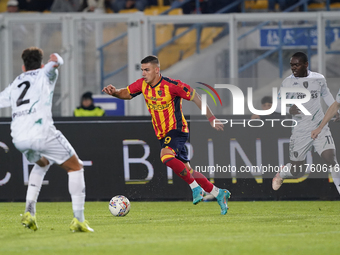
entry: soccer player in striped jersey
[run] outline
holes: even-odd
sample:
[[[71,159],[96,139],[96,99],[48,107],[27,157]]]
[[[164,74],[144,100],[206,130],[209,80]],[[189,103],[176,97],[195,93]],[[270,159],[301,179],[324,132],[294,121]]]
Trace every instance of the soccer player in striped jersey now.
[[[188,155],[185,144],[189,136],[189,131],[187,122],[182,111],[182,99],[193,101],[201,110],[201,99],[198,93],[188,85],[179,80],[175,80],[162,76],[160,72],[160,64],[157,56],[148,56],[141,61],[142,78],[136,81],[125,88],[117,89],[110,84],[103,89],[105,93],[121,99],[129,100],[142,93],[149,112],[150,112],[155,133],[161,144],[161,150],[160,157],[162,162],[169,167],[181,178],[188,183],[192,190],[193,194],[193,204],[196,204],[203,200],[204,191],[213,195],[220,206],[222,215],[226,214],[228,209],[227,203],[231,193],[225,189],[220,189],[215,186],[202,174],[192,169],[189,163]],[[209,107],[207,106],[206,116],[210,122],[211,126],[217,130],[223,130],[223,124],[215,120],[215,118]]]
[[[71,196],[74,218],[71,223],[70,230],[77,232],[93,232],[84,218],[85,189],[84,172],[82,164],[75,151],[71,145],[61,132],[56,129],[53,123],[52,114],[51,110],[53,93],[58,76],[58,67],[63,64],[63,59],[56,53],[50,55],[50,59],[46,65],[42,65],[43,53],[41,49],[35,47],[31,47],[24,50],[22,54],[23,66],[23,73],[18,76],[5,90],[0,93],[0,108],[5,107],[11,107],[12,111],[11,134],[15,147],[24,154],[28,161],[35,164],[30,174],[26,198],[26,207],[22,222],[24,226],[35,231],[38,229],[36,218],[36,203],[42,184],[45,175],[51,165],[55,163],[59,165],[68,172],[69,190]]]
[[[328,88],[325,77],[321,74],[314,72],[308,70],[308,57],[302,52],[296,52],[291,58],[290,63],[292,74],[283,81],[281,87],[291,87],[304,88],[310,91],[311,96],[310,100],[302,105],[312,114],[310,115],[304,115],[296,105],[291,106],[288,110],[297,124],[292,130],[292,134],[290,138],[289,150],[290,156],[290,163],[286,164],[279,173],[276,174],[272,181],[272,188],[277,191],[281,186],[285,178],[296,178],[300,173],[305,171],[305,167],[304,163],[307,152],[314,147],[331,171],[335,184],[340,194],[340,186],[339,188],[340,179],[334,175],[333,167],[338,164],[335,153],[335,147],[333,139],[327,123],[323,125],[319,138],[315,140],[311,139],[311,132],[318,127],[324,117],[320,98],[322,97],[328,107],[334,103],[334,99]],[[303,98],[306,94],[298,93],[287,93],[287,95],[283,95],[279,93],[278,98],[280,100],[282,96],[289,98]],[[278,101],[278,106],[282,105]]]

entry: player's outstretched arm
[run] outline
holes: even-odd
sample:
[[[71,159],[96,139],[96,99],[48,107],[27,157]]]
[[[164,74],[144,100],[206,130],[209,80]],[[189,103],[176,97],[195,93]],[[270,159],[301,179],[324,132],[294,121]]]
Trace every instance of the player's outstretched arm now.
[[[210,123],[213,128],[217,130],[224,130],[224,125],[217,119],[216,119],[208,105],[207,104],[206,115],[206,116]],[[201,110],[202,106],[202,103],[200,95],[196,92],[192,101],[197,105],[200,110]]]
[[[59,54],[55,53],[53,53],[52,55],[51,53],[48,63],[44,66],[43,67],[44,70],[46,75],[48,76],[50,80],[55,80],[57,77],[57,71],[56,71],[59,66],[63,65],[64,62],[62,58]]]
[[[340,102],[339,104],[336,100],[328,109],[325,114],[325,115],[322,121],[318,127],[319,128],[317,128],[311,132],[311,137],[312,139],[316,139],[324,126],[330,121],[333,116],[337,114],[337,112],[340,107]]]
[[[129,92],[128,89],[124,88],[120,89],[117,89],[112,85],[111,84],[103,88],[102,92],[103,92],[109,95],[119,98],[119,99],[128,100],[132,99],[132,97]]]
[[[54,62],[56,63],[52,66],[55,68],[58,68],[62,63],[63,65],[63,61],[61,57],[55,53],[51,54],[49,59],[48,62]]]

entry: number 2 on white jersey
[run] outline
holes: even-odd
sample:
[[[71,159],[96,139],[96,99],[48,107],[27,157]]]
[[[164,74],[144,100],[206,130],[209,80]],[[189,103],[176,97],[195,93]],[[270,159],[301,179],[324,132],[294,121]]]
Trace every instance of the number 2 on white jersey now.
[[[21,94],[20,95],[16,102],[17,107],[19,107],[19,106],[24,104],[28,104],[30,101],[29,99],[23,100],[23,99],[27,92],[30,86],[30,83],[27,81],[25,81],[21,83],[18,85],[19,89],[22,85],[25,85],[25,87]]]

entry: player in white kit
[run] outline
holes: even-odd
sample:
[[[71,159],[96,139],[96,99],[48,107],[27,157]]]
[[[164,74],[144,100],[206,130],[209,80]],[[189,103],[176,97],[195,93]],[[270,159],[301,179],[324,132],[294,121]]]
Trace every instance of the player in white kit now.
[[[11,134],[15,147],[24,154],[28,161],[35,164],[30,174],[26,198],[26,206],[25,213],[22,219],[22,224],[26,227],[35,231],[38,229],[36,221],[36,203],[42,184],[45,175],[49,168],[53,164],[58,164],[68,172],[68,183],[69,191],[71,196],[74,218],[71,223],[70,230],[77,232],[93,232],[84,217],[85,189],[84,172],[82,164],[71,145],[61,132],[56,129],[53,122],[51,109],[54,89],[58,76],[58,67],[63,64],[63,59],[56,53],[50,55],[49,62],[45,65],[42,64],[43,52],[40,48],[33,47],[24,50],[22,54],[23,66],[23,73],[18,76],[5,90],[0,93],[0,108],[5,107],[11,107],[12,111]]]
[[[311,132],[311,138],[315,140],[316,142],[319,138],[319,135],[322,131],[323,129],[328,123],[338,112],[340,108],[340,89],[336,97],[336,101],[328,108],[322,121],[318,127],[316,129]],[[337,188],[340,194],[340,169],[339,165],[336,165],[331,171],[333,181]],[[340,119],[336,118],[335,120],[336,122]]]
[[[314,141],[311,137],[311,131],[317,128],[324,117],[320,98],[321,96],[328,106],[333,105],[334,99],[329,90],[325,79],[323,75],[319,73],[308,71],[308,60],[306,55],[301,52],[296,52],[291,58],[290,63],[292,74],[283,81],[281,87],[304,88],[310,91],[311,96],[310,100],[302,105],[312,114],[310,115],[304,115],[295,104],[289,108],[289,112],[298,125],[293,128],[289,146],[290,163],[286,164],[284,168],[280,172],[276,174],[272,181],[272,188],[277,191],[281,186],[285,178],[295,178],[299,173],[304,172],[306,167],[304,164],[307,152],[314,147],[316,151],[322,158],[330,170],[337,165],[337,161],[335,153],[335,147],[333,139],[327,124],[327,122],[322,129],[319,138]],[[305,97],[304,93],[287,93],[286,98],[296,99]],[[277,99],[281,100],[281,94],[280,92]],[[336,185],[339,192],[340,193],[339,185]]]

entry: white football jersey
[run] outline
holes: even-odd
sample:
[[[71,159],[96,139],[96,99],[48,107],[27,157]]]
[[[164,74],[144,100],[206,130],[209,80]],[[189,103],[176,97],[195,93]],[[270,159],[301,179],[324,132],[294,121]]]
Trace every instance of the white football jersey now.
[[[310,133],[312,130],[316,129],[321,122],[324,116],[324,113],[321,104],[320,98],[321,96],[329,107],[335,100],[331,94],[327,85],[325,77],[321,74],[314,72],[308,71],[308,77],[296,77],[292,74],[283,81],[281,87],[288,87],[305,88],[310,92],[311,96],[310,100],[302,105],[312,114],[310,115],[305,115],[302,113],[292,116],[293,120],[297,121],[297,126],[293,130],[294,133]],[[304,98],[306,95],[303,93],[287,93],[286,98],[295,99]],[[278,105],[280,105],[281,95],[281,89],[278,95]]]
[[[14,143],[20,141],[45,138],[50,135],[56,133],[56,128],[54,127],[51,110],[53,94],[58,75],[57,66],[63,64],[62,58],[58,55],[54,53],[58,58],[58,63],[54,62],[49,62],[42,68],[25,72],[19,75],[5,90],[0,93],[0,107],[11,107],[12,111],[11,134]]]

